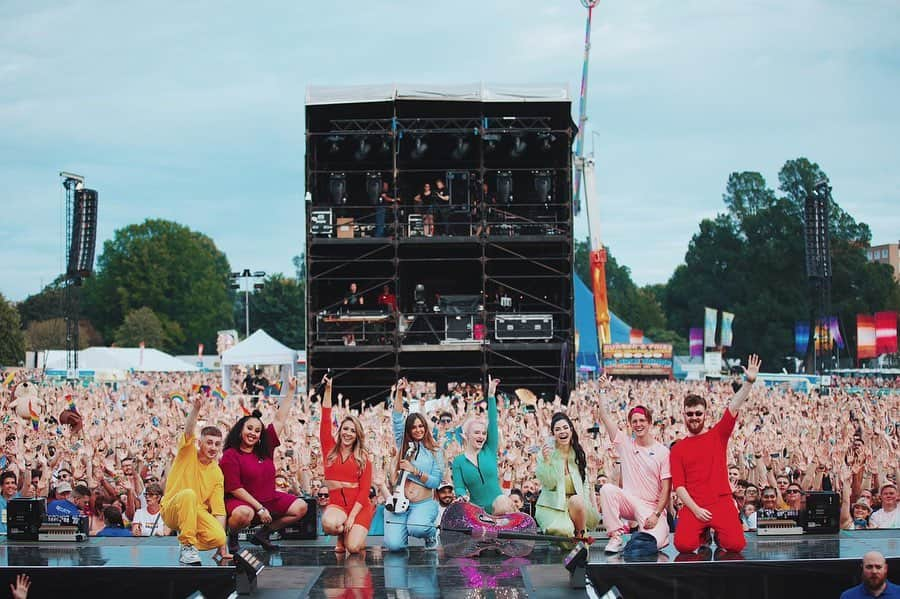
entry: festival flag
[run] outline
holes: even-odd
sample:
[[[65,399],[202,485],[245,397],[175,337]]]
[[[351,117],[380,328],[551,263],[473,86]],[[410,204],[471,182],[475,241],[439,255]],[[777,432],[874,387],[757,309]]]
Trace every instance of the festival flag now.
[[[77,413],[77,410],[75,402],[72,395],[68,394],[65,397],[68,403],[68,405],[67,409],[73,412]]]
[[[203,384],[205,385],[200,385],[199,392],[201,393],[207,397],[209,397],[212,390],[212,388],[208,385]]]
[[[809,321],[797,321],[795,324],[795,352],[797,356],[805,356],[807,351],[810,332]]]
[[[211,392],[212,397],[220,401],[224,401],[227,396],[227,394],[221,387],[217,386]]]
[[[176,401],[180,403],[184,403],[185,399],[183,395],[179,392],[173,392],[169,394],[169,399]]]
[[[199,345],[198,343],[198,360],[202,360],[204,349],[204,344],[200,343]]]
[[[694,327],[689,329],[689,338],[690,356],[691,358],[698,357],[703,357],[703,329],[700,327]]]
[[[246,407],[244,403],[243,398],[239,398],[238,402],[241,409],[243,415],[245,416],[249,416],[251,415],[251,411]]]
[[[201,390],[201,385],[199,384],[193,384],[191,388],[191,393],[194,394],[199,393]]]
[[[630,332],[629,341],[632,344],[639,344],[643,342],[643,330],[631,328]]]
[[[38,431],[40,419],[38,415],[29,401],[29,408],[30,416],[32,427],[34,431]]]
[[[838,316],[831,316],[828,320],[828,326],[830,334],[832,338],[840,349],[845,349],[845,344],[840,329],[840,322]]]
[[[874,316],[874,321],[876,332],[876,353],[879,355],[897,353],[898,349],[897,331],[898,313],[893,311],[878,312]]]
[[[721,326],[721,345],[724,347],[731,347],[733,342],[733,331],[732,324],[735,316],[733,313],[722,311]]]
[[[875,320],[873,316],[864,314],[857,314],[857,360],[877,357],[876,348],[876,333]]]
[[[15,376],[15,372],[10,372],[6,377],[3,382],[3,386],[9,387],[14,380]]]
[[[144,356],[145,342],[140,340],[139,345],[139,367],[143,368],[143,360]]]
[[[830,333],[830,328],[828,324],[828,319],[820,319],[816,321],[816,328],[814,333],[815,348],[817,355],[831,352],[833,348],[833,339]]]
[[[718,311],[714,308],[705,307],[704,334],[704,347],[707,348],[716,347],[716,329],[718,317]]]

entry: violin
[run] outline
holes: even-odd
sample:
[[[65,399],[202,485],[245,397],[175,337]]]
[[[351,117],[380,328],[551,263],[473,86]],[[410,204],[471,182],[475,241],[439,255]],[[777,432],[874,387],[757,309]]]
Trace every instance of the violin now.
[[[495,516],[490,515],[477,505],[463,501],[452,504],[444,511],[440,524],[441,541],[445,554],[451,557],[473,557],[488,549],[495,549],[509,557],[523,557],[529,555],[533,549],[536,541],[548,541],[566,543],[582,541],[589,545],[594,542],[593,538],[570,537],[540,534],[535,520],[526,513],[518,512]]]
[[[409,473],[404,470],[390,498],[385,501],[385,509],[391,512],[399,514],[407,511],[409,507],[410,503],[405,494],[405,484],[408,478]],[[415,444],[409,441],[407,450],[404,456],[405,461],[410,459],[415,451]]]

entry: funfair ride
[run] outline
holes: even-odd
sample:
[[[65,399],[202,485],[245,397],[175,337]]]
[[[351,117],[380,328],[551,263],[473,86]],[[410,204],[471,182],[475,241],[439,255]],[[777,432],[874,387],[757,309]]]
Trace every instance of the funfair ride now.
[[[584,143],[587,118],[586,110],[592,15],[594,8],[600,0],[581,0],[582,5],[587,9],[585,36],[585,46],[580,95],[578,130],[576,141],[574,195],[577,213],[579,204],[581,182],[584,181],[584,204],[588,220],[590,247],[590,264],[591,286],[594,298],[595,320],[597,331],[599,348],[611,341],[610,320],[606,282],[605,266],[607,259],[607,252],[601,241],[598,199],[596,190],[593,158],[584,158]]]

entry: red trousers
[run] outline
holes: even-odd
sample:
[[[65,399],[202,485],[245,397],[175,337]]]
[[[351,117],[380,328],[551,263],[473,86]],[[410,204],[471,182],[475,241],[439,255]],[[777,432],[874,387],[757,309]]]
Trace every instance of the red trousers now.
[[[716,542],[719,547],[729,552],[741,552],[746,545],[746,541],[741,523],[734,500],[729,496],[722,496],[716,503],[704,507],[712,513],[712,519],[708,522],[701,522],[688,507],[683,507],[679,513],[674,538],[674,545],[679,552],[686,553],[694,552],[701,546],[702,534],[706,529],[713,529],[716,534]]]

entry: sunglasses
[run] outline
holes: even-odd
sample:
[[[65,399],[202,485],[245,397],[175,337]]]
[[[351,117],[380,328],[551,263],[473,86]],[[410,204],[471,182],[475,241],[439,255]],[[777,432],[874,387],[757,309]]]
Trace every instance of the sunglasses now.
[[[440,421],[443,424],[448,424],[452,422],[452,420],[447,418],[441,418]]]
[[[700,417],[704,415],[706,413],[703,411],[685,411],[684,414],[688,417]]]
[[[143,481],[146,484],[158,482],[160,480],[159,479],[154,477],[152,478],[148,478]]]
[[[326,494],[320,493],[316,495],[318,496],[317,497],[321,499],[325,498],[329,498],[329,494],[325,493]]]
[[[776,499],[776,495],[763,495],[763,499]]]
[[[786,492],[788,494],[797,494],[802,493],[800,490],[796,489],[787,489]]]

